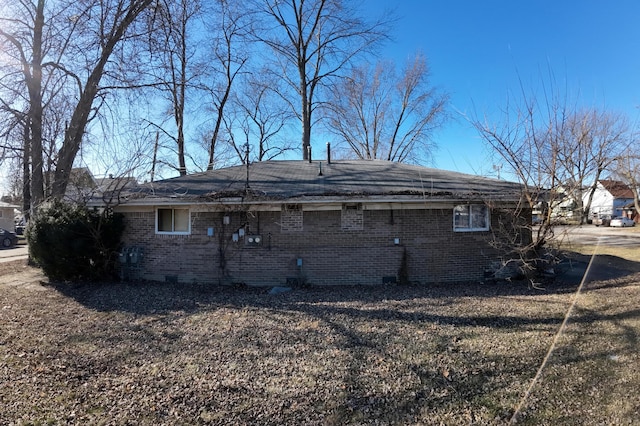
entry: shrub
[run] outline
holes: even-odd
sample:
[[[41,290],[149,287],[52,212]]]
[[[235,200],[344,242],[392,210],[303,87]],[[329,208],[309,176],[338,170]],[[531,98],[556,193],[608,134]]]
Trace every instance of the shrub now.
[[[43,270],[50,279],[68,281],[94,281],[107,279],[115,276],[117,255],[124,227],[123,216],[108,209],[100,211],[55,200],[46,206],[41,207],[31,221],[26,234],[31,257]]]

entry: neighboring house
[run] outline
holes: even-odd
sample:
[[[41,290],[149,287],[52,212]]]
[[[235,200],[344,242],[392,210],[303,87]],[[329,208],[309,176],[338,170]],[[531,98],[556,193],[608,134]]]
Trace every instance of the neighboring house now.
[[[80,168],[73,168],[70,173],[69,179],[63,200],[74,203],[82,203],[89,199],[95,192],[98,186],[94,177],[90,170],[87,168],[84,167]]]
[[[580,217],[577,203],[573,197],[562,187],[558,187],[552,191],[546,190],[540,191],[536,199],[538,200],[535,204],[532,211],[532,219],[534,224],[542,223],[548,217],[554,224],[567,223],[574,221]]]
[[[82,204],[86,202],[97,195],[101,196],[106,204],[116,203],[120,192],[125,188],[131,188],[137,185],[135,178],[131,177],[115,177],[112,175],[106,178],[95,178],[88,168],[74,168],[71,172],[69,180],[64,197],[65,201]]]
[[[629,214],[629,209],[624,207],[633,204],[634,199],[632,190],[623,182],[614,180],[599,180],[594,193],[589,214],[591,218],[597,218],[606,215],[621,216]],[[587,196],[585,194],[585,203]]]
[[[96,193],[101,196],[104,203],[111,205],[120,203],[119,197],[125,189],[130,190],[136,188],[138,184],[136,179],[132,177],[115,177],[111,174],[109,177],[96,180],[97,186]]]
[[[394,281],[407,273],[410,281],[424,283],[482,280],[488,267],[505,254],[495,248],[495,239],[506,227],[511,239],[515,230],[504,224],[515,222],[512,213],[520,200],[522,186],[504,181],[392,162],[358,160],[329,162],[267,161],[221,169],[145,184],[123,193],[115,210],[124,214],[126,223],[121,261],[126,276],[160,281],[260,285],[314,284],[377,284]],[[519,216],[523,223],[531,223],[530,209]],[[521,237],[527,244],[531,237],[530,230],[521,231]]]
[[[14,205],[4,202],[0,202],[0,228],[10,231],[15,231],[15,209],[19,209],[19,206]]]

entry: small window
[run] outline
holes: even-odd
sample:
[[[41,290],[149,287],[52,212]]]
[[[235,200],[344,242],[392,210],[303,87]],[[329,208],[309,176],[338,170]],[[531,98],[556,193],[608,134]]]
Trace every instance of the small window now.
[[[454,231],[458,232],[489,231],[489,208],[485,205],[459,205],[454,208]]]
[[[190,234],[190,220],[189,209],[185,208],[159,208],[157,211],[156,232],[159,233],[186,234]]]

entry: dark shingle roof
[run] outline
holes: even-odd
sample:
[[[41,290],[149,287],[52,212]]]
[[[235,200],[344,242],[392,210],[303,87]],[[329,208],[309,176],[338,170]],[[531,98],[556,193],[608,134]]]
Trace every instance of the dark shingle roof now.
[[[239,196],[269,200],[340,196],[386,196],[409,195],[445,198],[519,199],[521,188],[519,184],[478,176],[394,162],[373,160],[336,161],[329,163],[293,161],[269,161],[252,163],[249,168],[248,191],[246,166],[236,166],[158,181],[144,185],[132,192],[138,192],[133,198],[212,199]]]

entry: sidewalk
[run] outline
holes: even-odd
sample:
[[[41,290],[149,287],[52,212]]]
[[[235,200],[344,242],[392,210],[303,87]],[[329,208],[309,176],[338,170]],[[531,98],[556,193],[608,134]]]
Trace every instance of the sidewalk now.
[[[8,274],[13,275],[24,269],[27,265],[28,259],[28,247],[24,241],[20,241],[18,245],[14,247],[5,249],[0,249],[0,277]]]
[[[28,259],[28,246],[25,244],[19,244],[16,246],[11,248],[5,249],[0,249],[0,263],[16,261],[17,260],[24,260]]]

